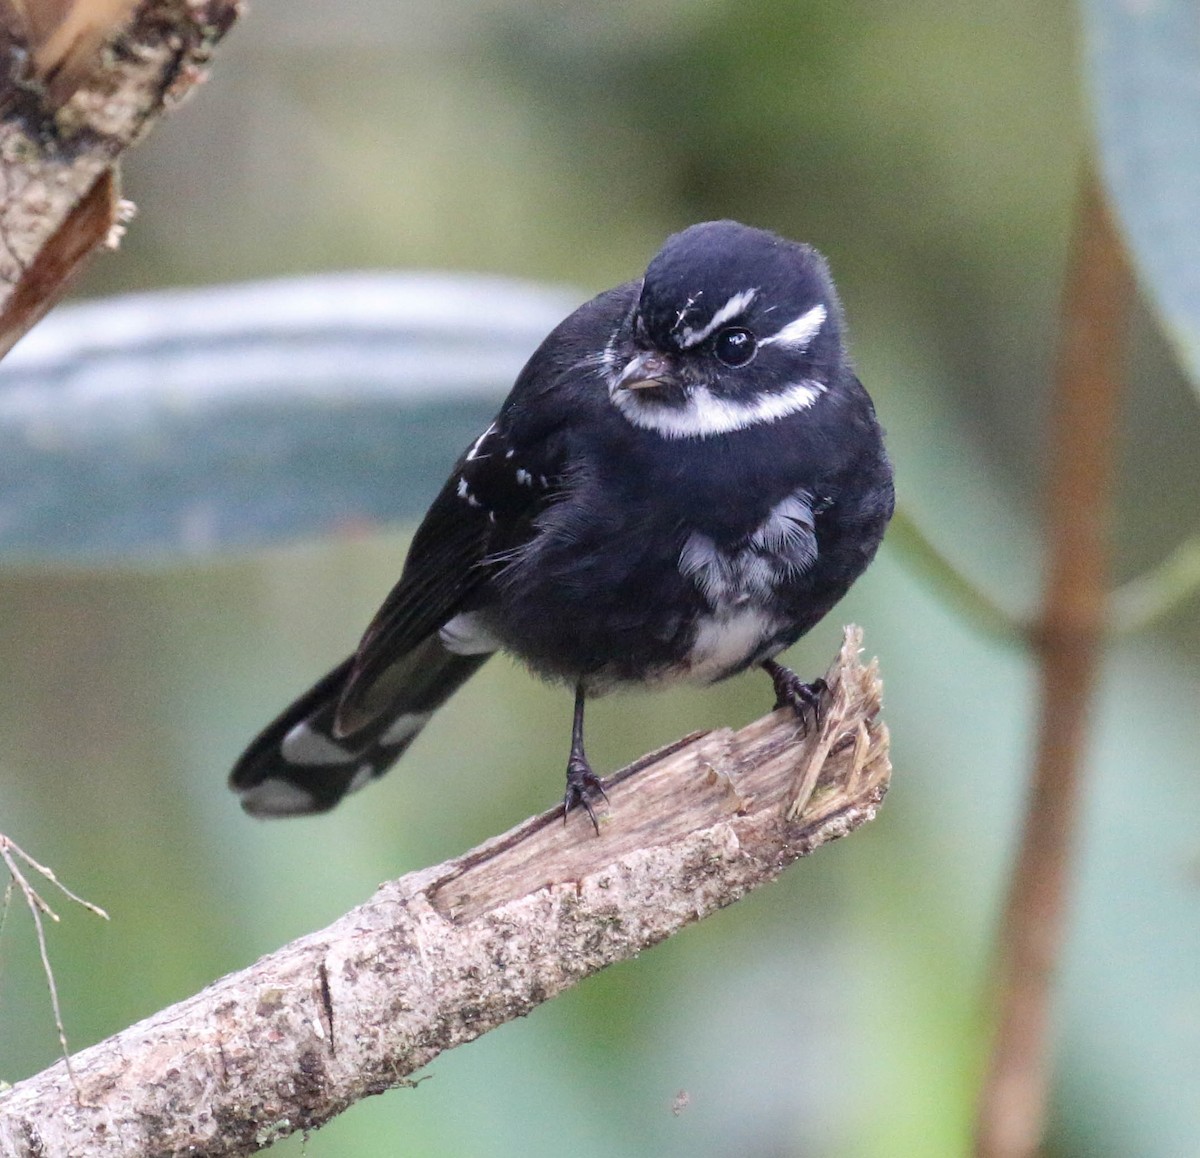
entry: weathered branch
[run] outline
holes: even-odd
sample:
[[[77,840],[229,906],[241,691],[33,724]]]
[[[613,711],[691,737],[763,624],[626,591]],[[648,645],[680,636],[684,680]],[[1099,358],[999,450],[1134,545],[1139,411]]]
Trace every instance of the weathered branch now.
[[[875,663],[864,668],[858,656],[862,633],[849,627],[841,652],[827,676],[831,691],[820,726],[804,737],[793,713],[782,709],[744,728],[692,735],[613,776],[599,838],[582,814],[544,813],[462,857],[384,885],[371,900],[332,924],[73,1058],[77,1095],[61,1062],[0,1096],[0,1155],[9,1158],[247,1154],[293,1131],[317,1127],[364,1096],[396,1086],[439,1054],[522,1014],[599,969],[636,954],[778,876],[791,862],[872,819],[890,778],[887,730],[879,716],[881,690]]]
[[[115,163],[122,151],[142,137],[154,121],[202,82],[212,48],[238,16],[239,0],[0,0],[0,356],[59,299],[88,256],[100,246],[112,244],[131,208],[120,201]]]

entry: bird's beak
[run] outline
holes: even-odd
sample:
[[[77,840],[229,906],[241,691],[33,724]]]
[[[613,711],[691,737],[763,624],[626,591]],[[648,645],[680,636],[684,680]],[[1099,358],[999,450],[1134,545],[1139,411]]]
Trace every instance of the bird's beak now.
[[[647,351],[637,355],[627,363],[614,384],[614,389],[631,390],[668,389],[678,384],[679,379],[675,368],[670,359],[662,354],[651,351]]]

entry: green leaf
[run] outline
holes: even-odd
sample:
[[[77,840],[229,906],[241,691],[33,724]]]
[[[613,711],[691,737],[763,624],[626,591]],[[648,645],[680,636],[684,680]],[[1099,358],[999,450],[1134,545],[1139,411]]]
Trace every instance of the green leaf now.
[[[163,560],[310,537],[419,517],[457,456],[487,422],[535,345],[577,301],[567,293],[494,279],[422,275],[347,274],[141,295],[63,307],[44,320],[0,365],[0,563],[86,563]]]
[[[1161,315],[1166,332],[1175,345],[1194,385],[1200,388],[1200,41],[1195,4],[1190,0],[1088,0],[1083,6],[1087,70],[1097,127],[1101,171],[1137,265],[1143,287]]]

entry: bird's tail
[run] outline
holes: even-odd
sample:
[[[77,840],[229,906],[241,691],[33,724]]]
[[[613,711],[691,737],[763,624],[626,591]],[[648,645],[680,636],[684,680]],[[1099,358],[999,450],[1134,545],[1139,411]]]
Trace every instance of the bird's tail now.
[[[386,708],[347,737],[338,735],[333,724],[343,692],[353,670],[354,656],[337,666],[258,735],[235,765],[229,782],[247,813],[264,818],[302,815],[330,810],[345,796],[381,775],[402,755],[434,713],[488,658],[487,654],[460,655],[447,651],[435,633],[409,652],[388,674],[388,684],[396,689]]]

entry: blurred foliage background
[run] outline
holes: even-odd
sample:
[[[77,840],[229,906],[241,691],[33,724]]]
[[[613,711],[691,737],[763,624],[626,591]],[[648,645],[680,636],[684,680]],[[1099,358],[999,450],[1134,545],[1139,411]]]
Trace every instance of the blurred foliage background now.
[[[785,0],[467,0],[448,6],[428,0],[258,0],[218,53],[209,86],[127,159],[123,184],[140,211],[119,253],[91,266],[81,296],[352,268],[477,271],[569,286],[572,302],[638,273],[668,233],[695,220],[727,215],[814,242],[829,257],[847,309],[854,358],[888,428],[902,505],[957,565],[1007,608],[1032,609],[1040,580],[1038,520],[1047,388],[1070,215],[1091,136],[1077,12],[1064,2],[791,4]],[[719,916],[429,1067],[432,1080],[360,1105],[288,1154],[329,1155],[963,1155],[986,1044],[987,955],[1027,773],[1035,682],[1027,653],[964,622],[893,542],[835,615],[792,652],[791,663],[815,675],[835,652],[841,621],[858,621],[884,666],[896,777],[880,821]],[[71,908],[49,939],[72,1046],[87,1045],[343,912],[382,879],[453,855],[558,797],[571,699],[498,659],[462,692],[390,777],[325,818],[264,825],[244,818],[223,785],[229,764],[262,723],[349,649],[399,571],[411,526],[360,526],[334,538],[146,564],[0,567],[0,828],[113,915],[106,926]],[[1196,833],[1200,638],[1193,603],[1110,650],[1096,711],[1074,924],[1058,1008],[1060,1044],[1051,1154],[1190,1156],[1200,1135],[1200,845]],[[1131,578],[1167,555],[1200,520],[1200,424],[1195,399],[1145,306],[1137,319],[1115,530],[1117,578]],[[690,729],[746,722],[770,706],[766,680],[748,676],[718,688],[609,698],[590,713],[589,754],[610,769]],[[13,1081],[54,1061],[58,1048],[32,936],[15,908],[0,940],[0,1078]]]

